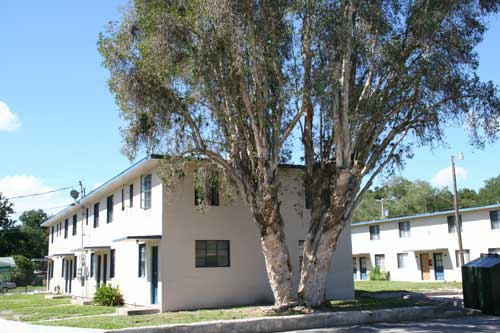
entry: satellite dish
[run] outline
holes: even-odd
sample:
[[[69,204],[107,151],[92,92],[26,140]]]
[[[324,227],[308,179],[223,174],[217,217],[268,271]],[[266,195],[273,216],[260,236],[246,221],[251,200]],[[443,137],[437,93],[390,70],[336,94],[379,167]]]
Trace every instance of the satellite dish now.
[[[79,197],[79,192],[75,190],[71,190],[70,193],[71,197],[75,200]]]

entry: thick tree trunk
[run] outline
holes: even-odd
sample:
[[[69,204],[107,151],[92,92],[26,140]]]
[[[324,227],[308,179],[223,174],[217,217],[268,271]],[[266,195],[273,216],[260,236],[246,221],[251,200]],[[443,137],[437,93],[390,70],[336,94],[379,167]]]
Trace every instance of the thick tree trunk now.
[[[304,255],[302,264],[301,277],[298,292],[299,296],[306,306],[311,307],[316,307],[322,305],[325,301],[328,272],[331,264],[331,259],[335,251],[342,228],[340,223],[335,223],[333,227],[327,230],[323,230],[315,234],[308,234],[304,249]],[[329,219],[329,217],[324,218]]]
[[[269,281],[275,300],[275,306],[280,307],[287,305],[295,300],[295,294],[293,290],[293,275],[290,263],[290,257],[286,241],[284,230],[283,220],[279,210],[279,203],[277,198],[266,198],[257,204],[254,204],[253,213],[255,221],[260,230],[261,242],[264,257]]]

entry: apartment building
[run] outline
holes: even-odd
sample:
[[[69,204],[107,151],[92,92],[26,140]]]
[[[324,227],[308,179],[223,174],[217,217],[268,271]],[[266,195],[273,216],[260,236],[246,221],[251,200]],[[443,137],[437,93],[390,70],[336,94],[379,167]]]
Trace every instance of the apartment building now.
[[[140,161],[43,223],[49,230],[49,291],[70,294],[76,297],[91,298],[97,285],[108,284],[119,287],[127,304],[158,307],[162,311],[266,303],[272,301],[272,293],[269,285],[257,229],[252,219],[249,208],[241,202],[225,202],[224,196],[219,194],[217,188],[211,188],[210,205],[203,213],[197,206],[194,182],[195,165],[186,169],[185,174],[173,188],[166,188],[158,175],[159,157],[154,155]],[[284,165],[281,174],[282,180],[281,207],[285,222],[285,230],[297,286],[302,243],[308,227],[309,211],[305,206],[300,175],[302,168]],[[327,297],[333,299],[348,299],[353,297],[350,228],[343,232],[329,271]]]
[[[375,265],[382,271],[389,272],[390,280],[405,281],[461,281],[461,270],[459,263],[458,241],[454,211],[443,211],[424,214],[357,223],[351,226],[353,254],[352,263],[354,280],[365,280],[369,278],[369,273]],[[478,257],[482,253],[500,253],[500,204],[470,208],[460,210],[460,216],[465,263]]]

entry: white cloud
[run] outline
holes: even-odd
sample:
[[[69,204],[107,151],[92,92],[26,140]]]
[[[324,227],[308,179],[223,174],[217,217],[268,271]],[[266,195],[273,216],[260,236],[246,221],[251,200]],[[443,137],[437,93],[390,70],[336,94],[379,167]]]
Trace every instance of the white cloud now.
[[[431,181],[432,185],[437,186],[452,186],[452,173],[451,166],[448,167],[440,170],[432,177]],[[468,174],[465,168],[461,167],[457,167],[455,168],[457,180],[459,179],[466,180],[468,176]]]
[[[49,215],[58,212],[61,208],[57,208],[64,205],[69,205],[72,201],[69,195],[69,190],[58,192],[25,198],[8,200],[13,203],[15,212],[13,219],[17,219],[20,214],[24,211],[32,209],[44,209]],[[45,192],[54,190],[54,188],[43,183],[41,179],[34,176],[22,175],[18,175],[14,176],[7,176],[0,179],[0,191],[4,197],[8,198],[32,194]]]
[[[4,131],[9,132],[11,132],[17,130],[21,125],[21,123],[17,115],[12,112],[9,107],[5,102],[1,101],[0,102],[0,132]]]

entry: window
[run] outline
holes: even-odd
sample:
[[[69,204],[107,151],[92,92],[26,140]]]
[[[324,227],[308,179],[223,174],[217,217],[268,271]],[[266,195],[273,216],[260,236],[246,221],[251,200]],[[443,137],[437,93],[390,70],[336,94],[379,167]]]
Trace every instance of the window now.
[[[456,231],[455,216],[453,215],[447,217],[448,228],[448,232],[451,233],[456,233]],[[459,221],[461,230],[463,233],[462,223],[462,219],[460,214],[459,217]]]
[[[76,278],[77,274],[77,256],[74,256],[73,261],[73,278]]]
[[[196,240],[195,245],[195,254],[196,252],[195,265],[197,267],[230,267],[230,251],[229,240]]]
[[[138,270],[138,277],[145,277],[145,267],[146,257],[146,245],[144,244],[139,244],[139,251]]]
[[[111,249],[110,252],[110,269],[109,276],[110,278],[114,278],[115,274],[115,249]]]
[[[375,255],[375,266],[378,267],[380,271],[385,271],[385,255],[383,254],[377,254],[379,255]]]
[[[409,238],[410,236],[410,222],[406,221],[408,222],[399,222],[399,237],[402,238]]]
[[[72,220],[72,234],[73,236],[77,234],[77,215],[75,215],[77,214],[73,215]]]
[[[195,173],[195,187],[194,191],[195,197],[195,205],[199,205],[205,202],[210,206],[219,206],[219,183],[218,176],[215,174],[210,175],[203,183]]]
[[[69,219],[65,219],[64,224],[64,238],[67,238],[68,236],[68,235]]]
[[[305,199],[304,197],[305,203],[305,208],[307,209],[311,209],[312,201],[312,199],[311,190],[306,187],[305,192]]]
[[[107,216],[106,223],[111,223],[113,220],[113,212],[114,200],[114,196],[112,195],[107,197]]]
[[[407,268],[408,260],[408,254],[406,253],[398,253],[397,256],[398,269],[402,269]]]
[[[54,234],[55,228],[53,225],[51,228],[51,243],[55,242],[54,241]]]
[[[85,222],[86,220],[85,224],[88,225],[89,219],[89,208],[87,208],[89,207],[85,208]]]
[[[152,195],[151,191],[152,183],[152,178],[151,174],[147,175],[142,176],[141,185],[141,208],[146,209],[150,209],[151,207],[151,199]]]
[[[64,277],[65,265],[65,259],[63,258],[61,262],[62,262],[61,277]]]
[[[464,262],[463,264],[470,262],[470,250],[463,250],[464,258]],[[455,253],[456,263],[456,267],[460,267],[460,257],[459,250],[456,250]]]
[[[122,188],[121,191],[121,210],[124,211],[125,209],[125,199],[124,188]]]
[[[303,259],[304,245],[304,240],[300,240],[298,241],[299,255],[299,271],[301,270],[302,266]]]
[[[56,227],[56,235],[59,236],[59,224],[57,224]]]
[[[99,226],[99,210],[100,210],[99,206],[99,202],[98,202],[94,204],[94,208],[93,217],[94,217],[93,222],[93,227],[95,228]]]
[[[129,187],[129,207],[131,208],[133,207],[133,203],[134,189],[133,184],[130,184]]]
[[[500,229],[500,211],[498,210],[494,211],[490,211],[489,214],[490,212],[491,229]]]
[[[370,236],[370,240],[380,240],[380,230],[379,225],[374,225],[369,227]]]
[[[94,269],[95,269],[94,265],[95,259],[95,253],[91,253],[90,258],[90,277],[93,277],[94,275]]]
[[[489,248],[488,251],[489,254],[499,254],[500,256],[500,248]]]

